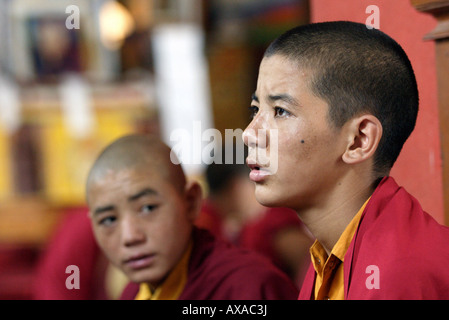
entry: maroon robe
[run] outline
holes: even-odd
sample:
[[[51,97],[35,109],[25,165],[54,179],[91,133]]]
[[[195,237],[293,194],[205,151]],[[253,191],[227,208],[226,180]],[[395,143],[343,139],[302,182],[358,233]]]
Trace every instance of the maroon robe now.
[[[66,210],[64,219],[63,219],[50,240],[38,264],[33,285],[33,299],[42,300],[74,300],[109,299],[106,291],[104,274],[108,265],[107,260],[103,255],[95,240],[91,224],[91,220],[88,216],[88,208],[81,207]],[[66,286],[66,281],[68,277],[75,273],[73,271],[67,272],[66,268],[71,265],[77,266],[79,270],[79,289],[73,289],[69,290]]]
[[[179,300],[282,300],[297,300],[298,292],[291,280],[270,263],[267,259],[251,251],[239,248],[213,237],[208,231],[195,228],[193,233],[194,245],[190,258],[187,282]],[[139,284],[129,283],[122,294],[121,299],[134,299],[139,289]]]
[[[417,200],[401,187],[397,185],[393,178],[387,177],[380,182],[362,214],[360,223],[344,259],[344,285],[345,299],[449,299],[449,228],[439,224],[428,214],[424,212]],[[316,274],[311,264],[298,299],[313,299],[314,285]]]

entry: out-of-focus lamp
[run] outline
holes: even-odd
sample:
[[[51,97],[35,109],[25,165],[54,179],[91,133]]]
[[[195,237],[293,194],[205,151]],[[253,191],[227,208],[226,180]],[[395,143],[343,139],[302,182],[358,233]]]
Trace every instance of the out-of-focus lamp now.
[[[99,14],[100,32],[101,40],[105,47],[111,50],[119,49],[123,43],[126,37],[134,31],[135,25],[134,19],[125,6],[114,0],[111,0],[104,3],[100,10]]]

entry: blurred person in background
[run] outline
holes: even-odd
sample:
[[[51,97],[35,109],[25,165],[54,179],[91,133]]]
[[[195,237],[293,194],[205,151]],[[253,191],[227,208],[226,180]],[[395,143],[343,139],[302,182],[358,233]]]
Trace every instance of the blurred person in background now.
[[[122,299],[154,300],[199,299],[204,300],[221,299],[226,300],[249,299],[296,299],[298,291],[291,280],[271,264],[269,260],[251,251],[233,246],[212,236],[208,231],[194,227],[194,222],[199,212],[203,197],[200,185],[195,181],[187,181],[182,167],[171,162],[171,149],[157,138],[146,135],[131,135],[120,138],[105,148],[98,157],[90,171],[86,186],[87,201],[95,237],[99,245],[111,263],[123,272],[131,282],[125,289],[122,295]]]

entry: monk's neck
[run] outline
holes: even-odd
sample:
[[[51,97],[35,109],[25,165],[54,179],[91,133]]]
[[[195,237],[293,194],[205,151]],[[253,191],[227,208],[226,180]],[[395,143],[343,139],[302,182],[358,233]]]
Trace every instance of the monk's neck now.
[[[348,225],[366,201],[372,194],[374,190],[373,184],[367,183],[365,186],[359,183],[357,186],[352,185],[350,188],[340,188],[326,197],[315,206],[296,210],[300,218],[312,234],[320,243],[326,251],[328,255]]]

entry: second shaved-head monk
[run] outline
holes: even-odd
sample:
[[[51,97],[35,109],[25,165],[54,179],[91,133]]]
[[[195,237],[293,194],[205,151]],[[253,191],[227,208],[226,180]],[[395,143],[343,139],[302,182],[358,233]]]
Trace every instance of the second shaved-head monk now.
[[[132,283],[125,290],[121,298],[128,299],[193,299],[207,300],[212,299],[296,299],[298,293],[293,283],[266,260],[254,253],[233,247],[226,243],[219,241],[206,231],[195,228],[193,224],[200,209],[202,197],[202,190],[197,182],[187,182],[182,167],[171,162],[171,149],[157,138],[144,135],[129,135],[116,140],[101,153],[89,173],[86,189],[95,238],[109,260],[126,274]]]

